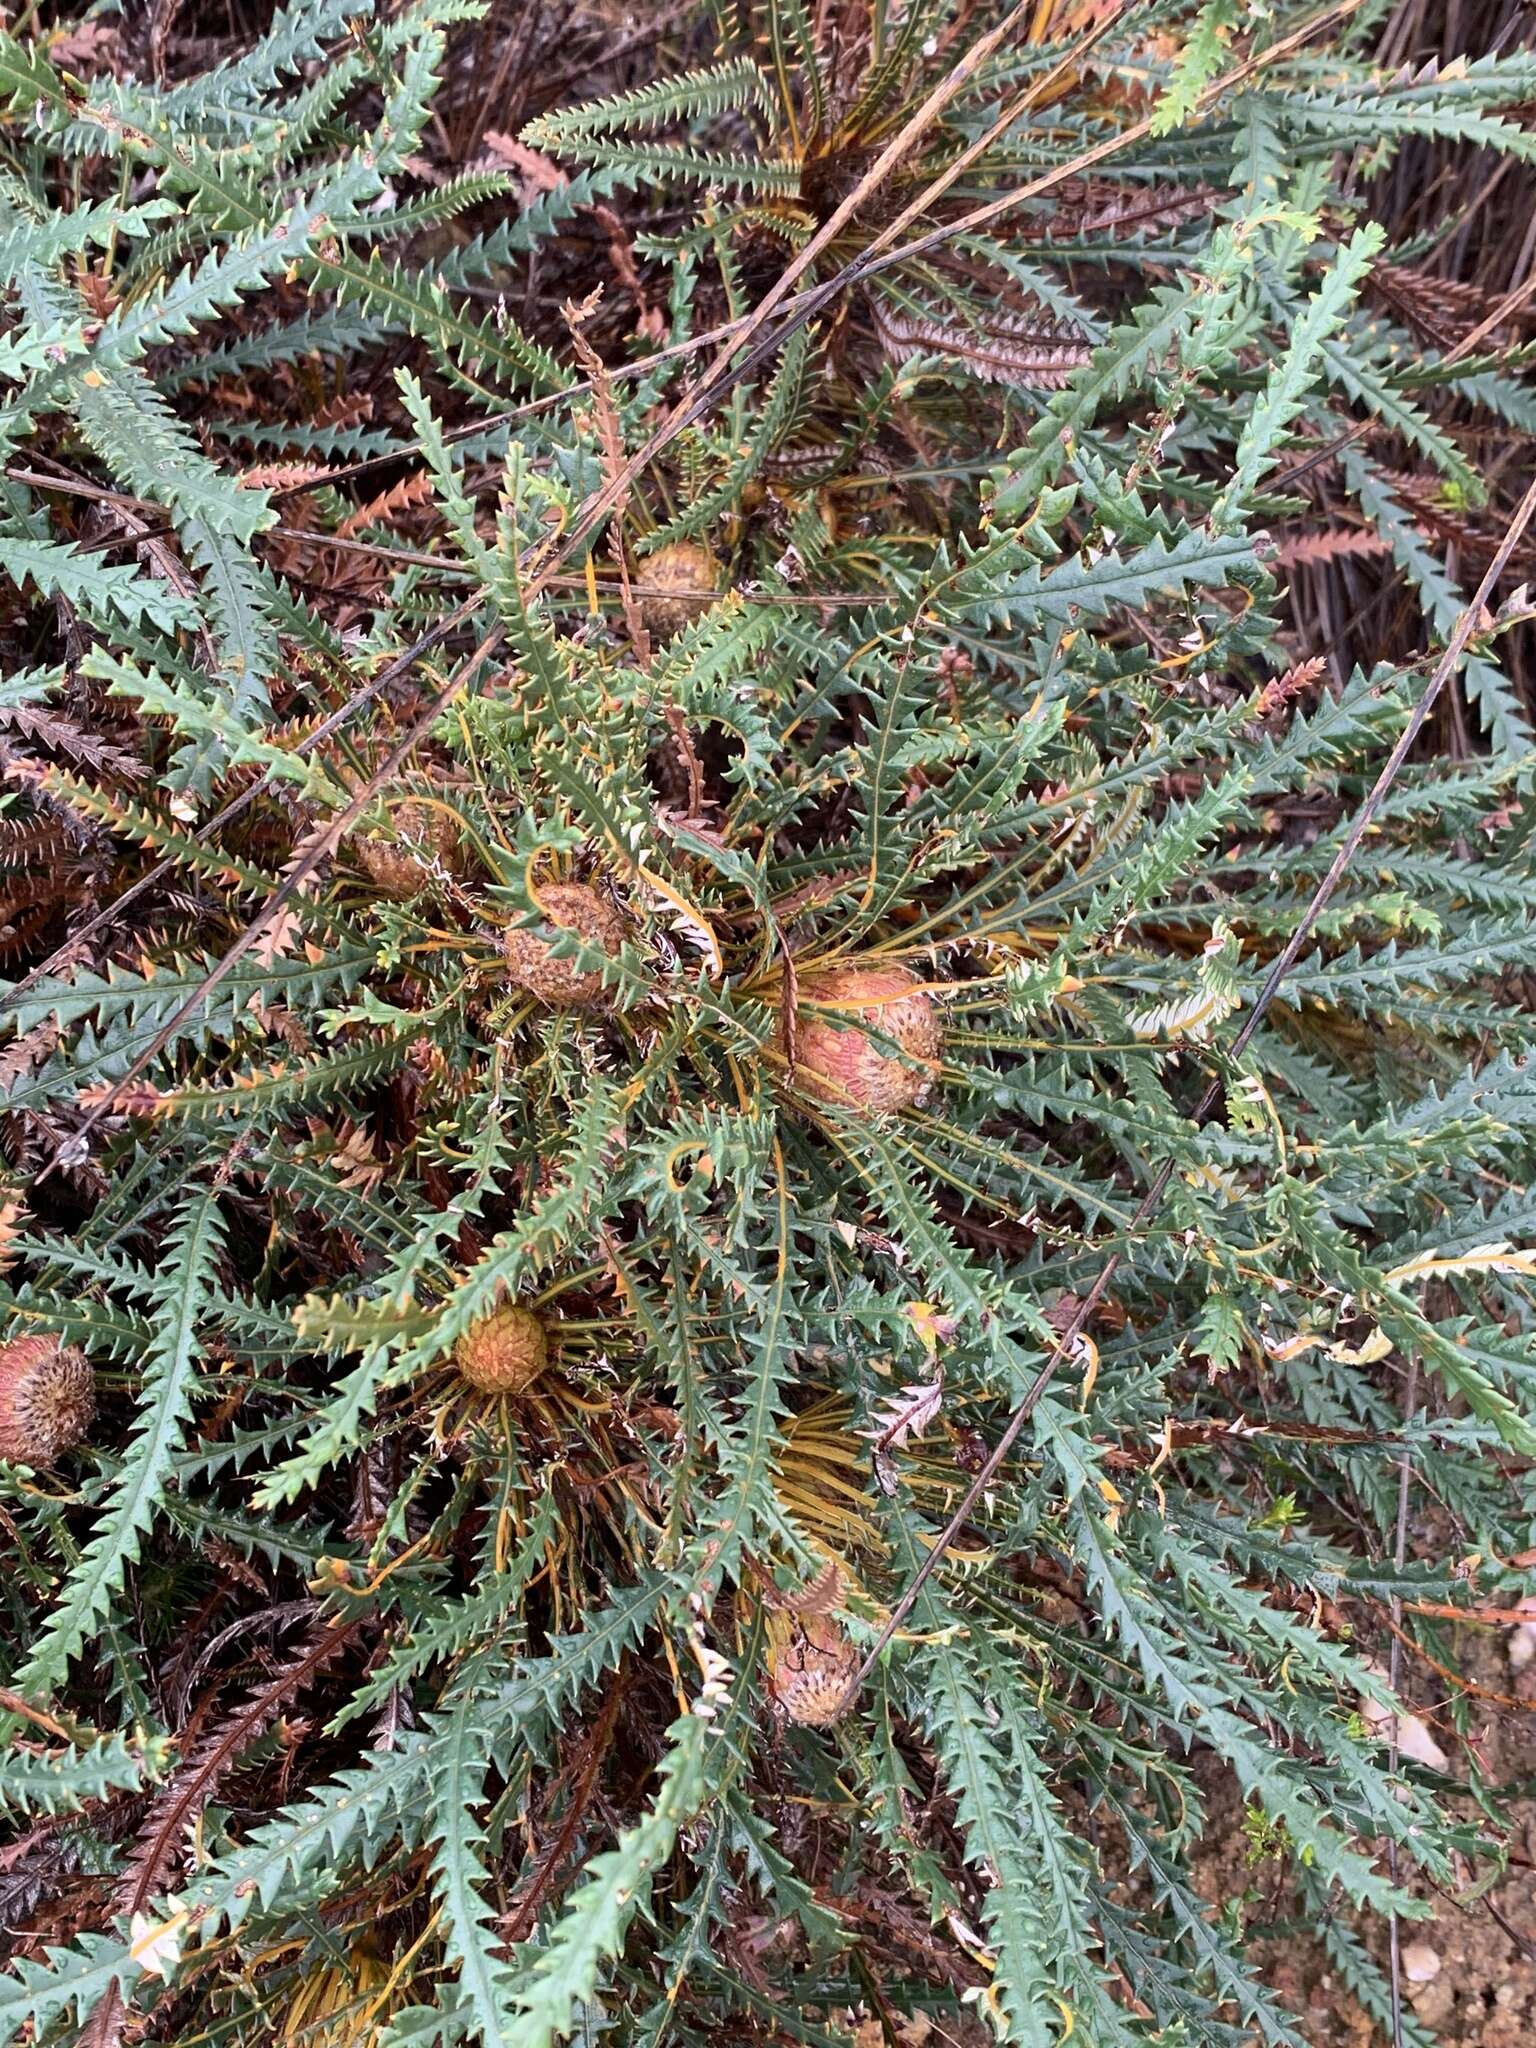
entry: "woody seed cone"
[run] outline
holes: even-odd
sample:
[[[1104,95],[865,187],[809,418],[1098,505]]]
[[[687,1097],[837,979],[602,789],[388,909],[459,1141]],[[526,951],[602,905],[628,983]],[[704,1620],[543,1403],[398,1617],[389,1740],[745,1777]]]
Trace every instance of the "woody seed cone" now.
[[[575,958],[553,958],[550,941],[533,927],[505,931],[501,942],[510,980],[547,1004],[557,1007],[603,1007],[611,995],[599,972],[584,970]],[[583,884],[552,884],[539,891],[538,904],[548,924],[573,930],[584,940],[610,957],[616,955],[627,933],[623,915],[597,891]]]
[[[475,1387],[487,1393],[517,1395],[535,1381],[548,1363],[548,1342],[545,1327],[536,1315],[518,1304],[504,1304],[467,1331],[455,1342],[453,1360],[461,1376]]]
[[[451,818],[433,805],[407,802],[392,813],[393,837],[370,833],[354,835],[348,842],[349,851],[382,894],[403,900],[419,893],[426,884],[433,866],[455,870],[460,846],[460,830]]]
[[[839,1622],[828,1614],[802,1613],[796,1616],[788,1632],[772,1643],[768,1676],[769,1691],[790,1720],[801,1726],[822,1727],[833,1725],[850,1706],[849,1688],[860,1663],[858,1651]]]
[[[77,1348],[62,1346],[57,1336],[22,1336],[0,1346],[0,1457],[44,1469],[85,1436],[96,1413],[94,1377],[89,1363]]]
[[[798,1093],[825,1104],[883,1115],[912,1106],[929,1088],[943,1042],[938,1012],[916,976],[900,965],[835,968],[806,976],[799,981],[796,1011],[794,1086]],[[790,1050],[787,1023],[782,1035],[786,1053]],[[882,1039],[901,1049],[890,1051]]]
[[[645,625],[657,643],[665,643],[708,608],[710,597],[684,594],[719,591],[723,565],[709,549],[694,541],[677,541],[663,547],[640,563],[638,580],[642,588],[640,611]]]

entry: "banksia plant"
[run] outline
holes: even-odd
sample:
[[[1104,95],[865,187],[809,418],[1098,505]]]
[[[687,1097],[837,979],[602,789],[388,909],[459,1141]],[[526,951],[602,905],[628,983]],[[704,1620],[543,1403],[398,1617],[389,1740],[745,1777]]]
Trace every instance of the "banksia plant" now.
[[[790,1087],[800,1095],[836,1108],[879,1116],[909,1108],[924,1098],[934,1085],[943,1043],[941,1017],[933,997],[914,973],[898,965],[846,965],[814,971],[797,978],[793,1010],[786,996],[781,1015],[780,1035]]]
[[[0,1343],[0,1458],[38,1468],[46,1468],[84,1439],[96,1415],[95,1376],[82,1352],[50,1335],[27,1335]]]
[[[1503,1868],[1497,1786],[1472,1799],[1378,1731],[1417,1706],[1457,1745],[1456,1623],[1518,1610],[1536,1521],[1536,1030],[1532,725],[1516,675],[1531,536],[1504,537],[1536,424],[1520,310],[1435,292],[1433,196],[1397,250],[1370,210],[1405,147],[1457,155],[1498,201],[1522,173],[1536,60],[1516,47],[1415,74],[1376,9],[759,0],[648,10],[645,42],[612,41],[612,8],[486,10],[481,0],[233,0],[211,55],[189,12],[21,10],[0,43],[0,644],[0,1312],[8,1329],[0,1486],[5,1932],[0,2043],[220,2042],[360,2029],[377,2048],[701,2048],[902,2033],[1030,2048],[1311,2048],[1266,1971],[1265,1916],[1314,1927],[1366,2012],[1390,2015],[1386,1930]],[[1291,583],[1327,561],[1391,587],[1405,653],[1353,671]],[[1195,1881],[1215,1787],[1272,1852],[1262,1885],[1212,1914]],[[89,1357],[113,1390],[87,1458],[37,1477],[89,1410]]]
[[[556,955],[556,941],[537,928],[515,927],[504,932],[501,943],[509,981],[541,1003],[557,1008],[600,1008],[608,1005],[612,993],[601,969],[585,966],[576,957]],[[538,888],[537,906],[545,926],[572,933],[587,946],[612,959],[625,941],[628,928],[622,912],[595,888],[580,883],[551,883]]]

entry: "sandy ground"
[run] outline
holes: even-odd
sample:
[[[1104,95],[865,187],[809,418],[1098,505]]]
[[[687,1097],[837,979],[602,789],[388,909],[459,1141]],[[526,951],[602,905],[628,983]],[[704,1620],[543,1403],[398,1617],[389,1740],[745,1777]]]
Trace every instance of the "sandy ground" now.
[[[1439,1966],[1428,1982],[1405,1983],[1406,2007],[1445,2048],[1524,2048],[1536,2039],[1536,1664],[1512,1673],[1501,1634],[1481,1632],[1463,1645],[1464,1675],[1507,1701],[1477,1701],[1472,1736],[1510,1833],[1508,1872],[1485,1897],[1461,1905],[1421,1884],[1410,1887],[1434,1906],[1434,1918],[1404,1927],[1403,1941],[1431,1951]],[[1255,1948],[1266,1980],[1299,2016],[1304,2031],[1317,2048],[1378,2048],[1390,2038],[1344,1988],[1317,1941],[1289,1934]],[[1277,1866],[1252,1860],[1236,1789],[1212,1772],[1208,1790],[1210,1805],[1209,1850],[1197,1863],[1197,1882],[1213,1903],[1247,1895],[1253,1926],[1293,1911],[1288,1897],[1277,1898]],[[1404,1687],[1465,1776],[1465,1753],[1451,1734],[1444,1712],[1447,1688],[1431,1669],[1405,1675]],[[1386,1925],[1366,1921],[1357,1930],[1383,1967],[1389,1951]],[[1487,1870],[1469,1874],[1474,1891]],[[1499,1923],[1495,1910],[1515,1931],[1513,1938]],[[1409,1958],[1428,1969],[1430,1956]]]

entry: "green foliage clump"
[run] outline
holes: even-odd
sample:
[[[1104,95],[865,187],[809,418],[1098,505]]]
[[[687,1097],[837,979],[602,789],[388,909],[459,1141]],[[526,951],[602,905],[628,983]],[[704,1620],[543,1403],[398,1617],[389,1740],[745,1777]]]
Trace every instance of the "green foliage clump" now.
[[[1533,1530],[1536,1073],[1517,980],[1534,955],[1530,727],[1485,618],[1462,671],[1482,750],[1413,760],[1250,1043],[1235,1038],[1407,717],[1464,600],[1393,482],[1401,447],[1477,498],[1453,423],[1468,404],[1529,423],[1518,353],[1432,362],[1366,295],[1384,250],[1363,174],[1417,134],[1530,157],[1528,52],[1410,78],[1377,75],[1365,27],[1309,42],[1302,9],[877,6],[846,43],[800,0],[741,0],[650,83],[538,116],[495,166],[426,175],[475,0],[297,0],[238,56],[170,84],[54,66],[46,37],[0,40],[6,681],[4,1335],[49,1333],[92,1359],[101,1409],[92,1440],[51,1471],[4,1470],[6,1805],[76,1820],[70,1915],[0,1977],[0,2038],[242,2042],[842,2041],[873,1983],[890,2011],[980,2018],[1018,2044],[1301,2041],[1191,1878],[1211,1758],[1230,1772],[1307,1912],[1424,1910],[1409,1885],[1493,1848],[1359,1714],[1390,1699],[1374,1643],[1514,1594]],[[1338,678],[1296,658],[1274,538],[1297,521],[1286,468],[1354,427],[1340,474],[1424,604],[1427,660]],[[1110,1255],[1114,1285],[865,1680],[858,1667]],[[572,253],[573,224],[641,203],[626,335]],[[1405,1457],[1453,1530],[1439,1559],[1392,1561]],[[647,563],[687,543],[699,584],[647,586]],[[523,287],[534,256],[571,301],[564,322]],[[884,172],[880,155],[932,94],[931,117]]]

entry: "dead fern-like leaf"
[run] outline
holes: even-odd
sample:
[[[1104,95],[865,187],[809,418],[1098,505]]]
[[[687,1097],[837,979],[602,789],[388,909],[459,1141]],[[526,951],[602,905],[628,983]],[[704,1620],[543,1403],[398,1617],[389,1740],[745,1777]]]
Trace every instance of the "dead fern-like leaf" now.
[[[1034,313],[984,315],[974,326],[946,319],[935,313],[919,314],[876,293],[870,300],[875,326],[887,357],[896,364],[927,355],[953,356],[986,381],[1051,389],[1062,388],[1074,371],[1089,362],[1091,347],[1043,308]]]
[[[422,471],[409,476],[379,494],[345,518],[336,530],[338,538],[350,538],[371,526],[391,526],[400,514],[429,501],[432,494],[432,481],[428,472]]]

